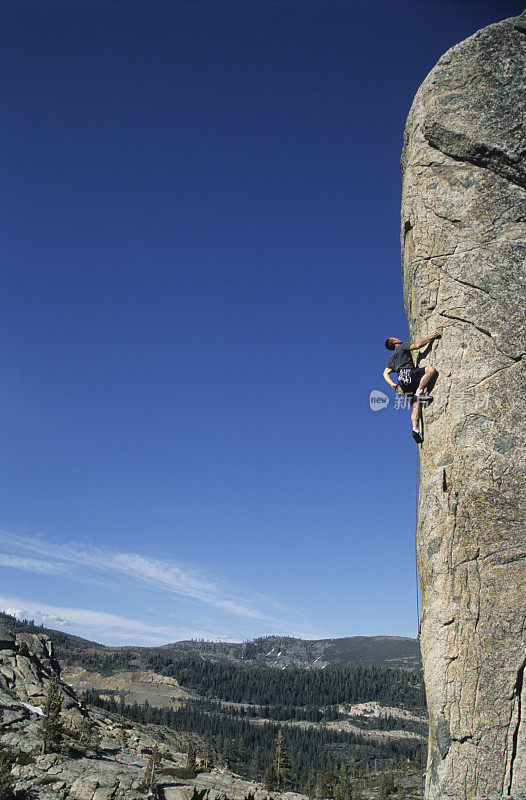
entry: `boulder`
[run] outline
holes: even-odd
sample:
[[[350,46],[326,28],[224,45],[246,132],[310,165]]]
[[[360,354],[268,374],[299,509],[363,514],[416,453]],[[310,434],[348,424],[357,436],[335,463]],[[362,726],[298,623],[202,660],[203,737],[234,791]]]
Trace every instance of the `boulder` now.
[[[420,87],[408,117],[403,151],[402,250],[405,306],[413,342],[438,328],[442,335],[426,361],[439,369],[434,402],[424,414],[424,442],[422,446],[417,544],[423,611],[421,642],[430,724],[426,799],[472,800],[477,797],[526,797],[526,761],[524,603],[526,595],[524,477],[524,412],[525,292],[526,148],[521,127],[526,115],[526,14],[487,27],[445,53]]]
[[[163,793],[165,800],[192,800],[194,793],[194,786],[167,786],[163,788]]]
[[[99,786],[99,782],[95,779],[88,779],[84,777],[80,777],[71,784],[70,791],[70,796],[76,800],[93,800],[95,793]]]
[[[4,625],[0,625],[0,650],[13,650],[15,646],[15,637],[13,633]]]
[[[32,657],[39,662],[46,672],[53,671],[60,676],[60,665],[54,655],[53,646],[52,642],[46,635],[42,634],[18,633],[16,636],[16,646],[20,655]]]

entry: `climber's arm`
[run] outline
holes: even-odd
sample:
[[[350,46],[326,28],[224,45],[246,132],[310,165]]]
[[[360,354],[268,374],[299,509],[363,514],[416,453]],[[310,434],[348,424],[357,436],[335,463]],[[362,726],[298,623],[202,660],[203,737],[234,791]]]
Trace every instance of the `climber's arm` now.
[[[430,342],[435,339],[440,338],[438,331],[434,331],[434,333],[424,338],[419,342],[410,345],[410,350],[417,350],[422,348],[426,346]]]
[[[383,372],[383,376],[386,381],[392,388],[396,389],[397,384],[394,383],[390,377],[390,373],[394,370],[389,369],[391,368],[386,368]]]

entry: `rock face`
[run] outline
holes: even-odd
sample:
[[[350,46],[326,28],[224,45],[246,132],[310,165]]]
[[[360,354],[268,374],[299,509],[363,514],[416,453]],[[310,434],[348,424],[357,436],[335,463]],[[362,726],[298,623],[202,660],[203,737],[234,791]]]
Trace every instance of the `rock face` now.
[[[526,701],[523,677],[525,661],[524,633],[526,586],[524,519],[524,364],[524,265],[526,257],[526,147],[523,129],[526,111],[526,14],[485,28],[446,53],[420,87],[408,117],[403,155],[402,249],[405,305],[413,341],[438,328],[443,334],[426,361],[439,369],[434,402],[425,413],[417,541],[423,611],[421,639],[430,722],[429,755],[425,797],[456,800],[483,797],[526,797]]]

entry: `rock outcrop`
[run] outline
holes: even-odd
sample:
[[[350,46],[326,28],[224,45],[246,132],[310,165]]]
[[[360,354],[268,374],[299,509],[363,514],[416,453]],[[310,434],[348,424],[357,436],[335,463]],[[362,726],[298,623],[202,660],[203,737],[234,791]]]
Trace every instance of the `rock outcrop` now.
[[[145,797],[139,788],[142,782],[149,756],[158,740],[137,729],[126,730],[126,746],[122,745],[123,725],[95,710],[84,707],[70,687],[61,681],[62,709],[61,718],[65,732],[58,752],[43,754],[39,729],[48,688],[52,673],[60,674],[60,666],[54,656],[51,641],[44,635],[24,633],[11,634],[3,625],[0,629],[0,750],[15,760],[11,770],[17,791],[46,800],[109,800],[114,796],[131,799]],[[96,748],[78,739],[85,719],[96,732]],[[184,755],[169,745],[163,744],[175,766],[184,764]]]
[[[421,641],[430,723],[426,798],[463,800],[482,797],[526,797],[525,619],[524,452],[524,284],[526,200],[526,147],[523,126],[526,115],[526,14],[488,27],[446,52],[417,92],[407,123],[403,155],[402,248],[405,304],[412,339],[417,339],[437,328],[443,333],[427,360],[439,369],[434,402],[425,413],[417,541],[423,611]]]

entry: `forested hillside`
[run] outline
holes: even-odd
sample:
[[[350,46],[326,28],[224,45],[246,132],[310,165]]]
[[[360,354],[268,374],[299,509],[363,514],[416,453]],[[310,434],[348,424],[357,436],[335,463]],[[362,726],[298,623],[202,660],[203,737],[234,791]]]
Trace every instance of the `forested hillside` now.
[[[148,656],[148,667],[156,673],[170,676],[192,693],[192,699],[181,703],[178,708],[156,708],[148,703],[128,705],[119,691],[87,692],[86,700],[136,721],[160,724],[209,737],[235,770],[246,776],[261,778],[271,759],[279,726],[284,729],[301,785],[306,785],[311,771],[317,775],[340,768],[341,764],[355,761],[362,769],[375,762],[383,767],[391,762],[409,762],[417,756],[420,746],[419,735],[424,730],[418,719],[421,691],[417,674],[410,671],[375,667],[328,668],[324,670],[299,669],[249,668],[194,659],[171,660],[167,655],[158,653]],[[353,704],[376,703],[383,707],[407,711],[407,717],[394,716],[387,711],[374,717],[353,710]],[[379,737],[378,731],[394,731],[396,735]]]
[[[160,655],[151,655],[148,660],[148,666],[155,671],[174,678],[182,685],[205,697],[216,698],[231,702],[284,707],[316,707],[370,701],[375,701],[389,705],[415,707],[419,701],[418,677],[410,671],[376,667],[327,668],[323,670],[260,668],[246,668],[191,659],[172,660]]]

